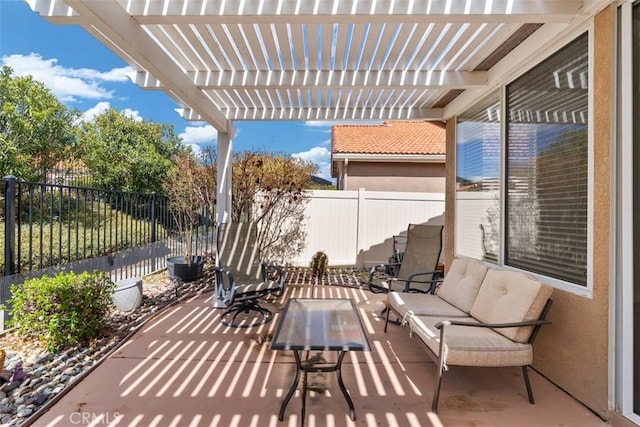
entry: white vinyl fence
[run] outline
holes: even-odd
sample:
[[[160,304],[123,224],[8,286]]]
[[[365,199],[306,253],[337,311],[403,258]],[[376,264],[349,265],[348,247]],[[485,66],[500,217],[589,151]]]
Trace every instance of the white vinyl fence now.
[[[306,247],[296,258],[290,260],[290,264],[296,266],[307,266],[317,251],[322,251],[327,254],[330,266],[352,266],[362,268],[368,268],[373,265],[387,262],[392,252],[392,240],[394,235],[405,235],[409,223],[444,225],[444,193],[386,192],[360,190],[356,191],[312,190],[307,208],[305,230],[307,234]]]

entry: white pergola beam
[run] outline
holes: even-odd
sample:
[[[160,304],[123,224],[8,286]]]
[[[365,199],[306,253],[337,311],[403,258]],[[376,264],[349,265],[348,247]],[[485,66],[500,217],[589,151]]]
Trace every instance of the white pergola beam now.
[[[218,72],[187,72],[189,77],[197,87],[204,89],[218,90],[234,88],[263,89],[279,88],[284,89],[310,88],[314,89],[339,88],[414,88],[459,89],[483,87],[488,83],[487,72],[481,71],[476,72],[460,71],[409,71],[405,72],[395,71],[373,71],[369,72],[359,71],[336,71],[332,72],[327,70],[317,71],[279,71],[269,72],[252,70],[232,73],[228,71]],[[136,83],[150,82],[152,86],[156,84],[142,73],[141,77],[136,79]]]
[[[376,107],[377,108],[358,108],[346,107],[332,108],[302,107],[300,108],[266,108],[228,109],[225,113],[230,120],[305,120],[418,120],[442,120],[443,110],[439,108],[415,109],[402,109],[398,108],[392,109]]]
[[[443,114],[443,109],[396,109],[386,110],[379,108],[371,109],[365,108],[253,108],[251,109],[228,109],[227,114],[229,119],[238,120],[327,120],[401,120],[442,120]],[[197,122],[205,120],[198,113],[188,108],[180,108],[175,110],[184,120]]]
[[[550,46],[554,46],[554,42],[562,37],[565,32],[571,28],[567,25],[563,24],[545,24],[540,30],[525,40],[492,68],[488,75],[489,79],[489,85],[484,89],[479,89],[467,91],[459,96],[446,106],[444,110],[444,118],[447,119],[463,111],[483,96],[487,96],[487,90],[495,90],[499,85],[507,83],[511,79],[518,77],[516,72],[523,72],[538,61],[546,49],[548,51]]]
[[[221,24],[256,23],[279,24],[283,23],[300,24],[332,23],[343,24],[363,20],[374,23],[422,23],[426,22],[447,23],[516,23],[535,22],[539,23],[568,22],[582,11],[583,2],[579,0],[521,0],[517,1],[499,0],[448,1],[444,0],[385,1],[367,0],[343,0],[339,2],[302,0],[274,1],[249,0],[243,1],[208,0],[128,0],[124,3],[128,14],[140,24]],[[79,23],[76,15],[63,0],[26,0],[33,10],[55,23],[76,19],[75,23]],[[586,3],[600,5],[598,1],[592,0]]]
[[[450,1],[444,0],[413,0],[386,1],[366,0],[316,1],[305,0],[271,1],[252,0],[238,1],[212,0],[127,0],[127,12],[141,24],[192,23],[226,24],[247,23],[293,23],[310,25],[329,22],[343,24],[364,20],[376,23],[411,23],[415,22],[468,23],[487,22],[492,23],[515,22],[568,22],[580,12],[583,1],[575,0],[521,0],[517,1],[499,0]]]
[[[165,52],[148,35],[142,28],[133,21],[121,7],[116,7],[117,2],[105,2],[101,0],[66,0],[66,3],[82,16],[84,28],[100,37],[104,43],[118,49],[130,57],[135,58],[137,63],[163,83],[165,90],[170,91],[174,94],[191,108],[197,110],[202,117],[218,130],[226,130],[228,126],[227,119],[221,114],[213,103],[190,81],[186,75]]]

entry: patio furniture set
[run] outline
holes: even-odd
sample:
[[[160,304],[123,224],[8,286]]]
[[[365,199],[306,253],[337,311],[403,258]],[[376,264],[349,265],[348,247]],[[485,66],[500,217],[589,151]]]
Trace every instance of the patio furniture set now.
[[[534,401],[527,370],[533,362],[533,343],[541,326],[551,322],[545,319],[551,305],[552,288],[523,272],[499,270],[481,261],[463,258],[455,259],[444,277],[438,266],[442,249],[442,226],[410,224],[407,230],[404,250],[394,254],[394,263],[374,266],[370,272],[368,285],[371,292],[387,292],[385,308],[385,333],[392,312],[402,326],[409,325],[409,335],[420,339],[436,365],[437,373],[431,410],[436,414],[443,374],[451,366],[502,367],[521,365],[530,404]],[[339,386],[348,405],[350,418],[355,421],[355,408],[342,379],[342,361],[347,351],[370,351],[368,341],[353,302],[339,299],[294,299],[287,301],[270,345],[271,350],[293,350],[296,364],[295,378],[281,405],[279,420],[283,420],[285,409],[297,388],[301,373],[303,378],[301,423],[304,424],[306,406],[307,376],[308,372],[336,372]],[[213,306],[225,309],[220,319],[224,325],[241,328],[263,325],[272,319],[272,313],[260,305],[260,300],[269,295],[280,296],[285,288],[282,268],[261,262],[256,243],[256,224],[231,223],[220,226],[218,238],[218,258],[221,265],[216,268],[216,287]],[[333,351],[338,356],[335,363],[308,363],[302,356],[302,351]]]

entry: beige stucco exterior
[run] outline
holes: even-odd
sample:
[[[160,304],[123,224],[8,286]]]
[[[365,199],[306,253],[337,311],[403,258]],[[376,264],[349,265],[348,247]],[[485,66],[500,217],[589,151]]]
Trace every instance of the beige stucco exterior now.
[[[338,167],[339,174],[338,190],[357,190],[361,188],[371,191],[395,191],[418,192],[432,192],[443,193],[445,189],[445,163],[425,163],[350,161],[346,163],[341,161]]]
[[[536,350],[535,367],[592,409],[603,416],[608,414],[609,299],[611,206],[610,187],[611,166],[612,90],[614,56],[613,47],[615,8],[609,7],[594,19],[593,50],[593,79],[593,117],[593,157],[594,161],[593,180],[593,255],[592,261],[593,270],[593,297],[589,298],[558,290],[554,294],[554,306],[549,317],[555,324],[541,334]]]
[[[609,323],[611,212],[612,205],[610,184],[612,173],[611,151],[613,122],[614,40],[616,7],[610,6],[596,17],[593,24],[592,89],[593,97],[591,127],[593,131],[593,194],[592,230],[593,256],[591,261],[593,276],[592,298],[557,289],[553,293],[554,304],[548,317],[553,323],[550,327],[543,328],[535,344],[534,368],[605,419],[615,419],[609,409],[609,350],[610,346]],[[447,120],[447,172],[445,228],[445,259],[449,264],[455,253],[454,234],[455,225],[455,118]]]

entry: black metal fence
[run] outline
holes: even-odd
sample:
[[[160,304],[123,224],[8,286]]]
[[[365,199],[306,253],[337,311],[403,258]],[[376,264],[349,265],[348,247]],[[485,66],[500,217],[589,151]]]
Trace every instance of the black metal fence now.
[[[163,195],[120,192],[58,184],[23,182],[10,177],[0,179],[0,234],[3,238],[4,246],[0,253],[0,303],[4,303],[10,296],[9,289],[11,284],[20,283],[30,277],[54,274],[61,271],[74,271],[79,272],[100,269],[109,273],[114,280],[147,274],[165,267],[167,256],[183,254],[185,245],[191,244],[193,253],[206,253],[212,251],[215,245],[215,225],[212,220],[213,214],[200,207],[198,230],[192,242],[186,242],[176,229],[167,198]]]

